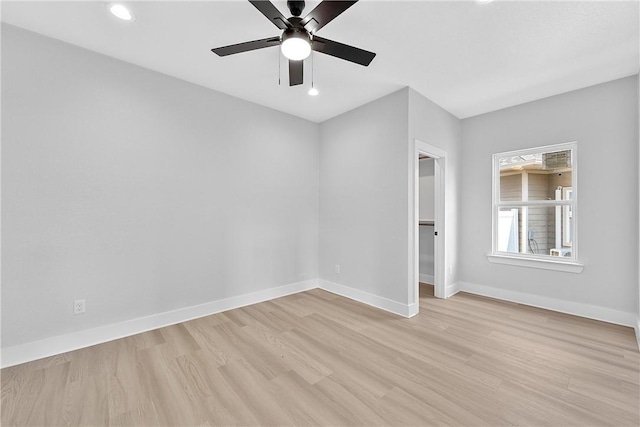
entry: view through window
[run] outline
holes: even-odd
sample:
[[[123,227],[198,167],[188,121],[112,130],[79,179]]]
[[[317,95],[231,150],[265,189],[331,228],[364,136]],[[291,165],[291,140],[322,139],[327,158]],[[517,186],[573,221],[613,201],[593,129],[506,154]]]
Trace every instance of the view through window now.
[[[494,154],[493,223],[493,253],[562,261],[576,260],[577,256],[576,231],[576,154],[577,148],[575,142],[498,154]]]

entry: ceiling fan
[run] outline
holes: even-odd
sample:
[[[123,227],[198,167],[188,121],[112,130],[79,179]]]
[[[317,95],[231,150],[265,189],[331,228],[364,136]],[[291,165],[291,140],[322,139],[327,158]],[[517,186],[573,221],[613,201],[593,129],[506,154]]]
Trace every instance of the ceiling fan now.
[[[365,66],[368,66],[376,54],[368,51],[334,41],[317,36],[314,34],[358,1],[323,1],[302,19],[300,16],[305,6],[305,1],[286,1],[292,16],[286,19],[269,0],[248,0],[254,6],[275,25],[283,31],[282,35],[211,49],[215,53],[220,57],[280,45],[283,55],[289,59],[289,78],[290,86],[303,84],[303,60],[309,56],[312,50]]]

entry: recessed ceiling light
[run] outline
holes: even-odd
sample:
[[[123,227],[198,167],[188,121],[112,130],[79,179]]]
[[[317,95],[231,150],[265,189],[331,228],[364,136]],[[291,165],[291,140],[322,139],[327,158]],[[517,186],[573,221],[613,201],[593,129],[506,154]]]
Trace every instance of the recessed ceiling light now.
[[[487,4],[492,2],[495,0],[476,0],[477,3],[482,4]]]
[[[319,92],[315,87],[313,87],[309,89],[308,94],[311,96],[316,96],[320,93]]]
[[[113,15],[122,20],[129,21],[135,20],[134,19],[133,15],[127,7],[121,4],[113,3],[108,5],[110,11]]]

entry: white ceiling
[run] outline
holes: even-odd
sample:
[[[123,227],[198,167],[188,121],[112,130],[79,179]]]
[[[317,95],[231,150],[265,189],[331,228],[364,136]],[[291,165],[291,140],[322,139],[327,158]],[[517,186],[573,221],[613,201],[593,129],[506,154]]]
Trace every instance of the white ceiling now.
[[[282,61],[282,85],[278,86],[278,48],[270,48],[221,58],[210,52],[209,48],[278,35],[280,31],[246,0],[188,2],[124,1],[136,15],[136,23],[119,21],[108,13],[104,2],[81,1],[69,2],[2,1],[2,21],[241,98],[314,121],[320,122],[406,86],[410,86],[458,117],[464,118],[638,73],[639,69],[639,1],[544,1],[500,0],[484,5],[471,1],[384,1],[362,0],[318,32],[320,36],[376,52],[377,56],[367,68],[321,54],[314,54],[315,85],[321,91],[318,97],[308,97],[310,60],[305,61],[305,86],[289,87],[286,61]],[[273,1],[285,16],[290,16],[284,0]],[[308,0],[304,15],[320,2]]]

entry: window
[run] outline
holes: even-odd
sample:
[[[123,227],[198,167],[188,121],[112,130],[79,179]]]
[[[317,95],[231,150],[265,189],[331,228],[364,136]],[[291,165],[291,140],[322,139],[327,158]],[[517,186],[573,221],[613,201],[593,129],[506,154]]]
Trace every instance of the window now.
[[[582,270],[582,265],[577,262],[577,229],[576,225],[577,211],[577,143],[567,143],[497,154],[493,155],[493,247],[490,261],[547,269],[578,272]]]

